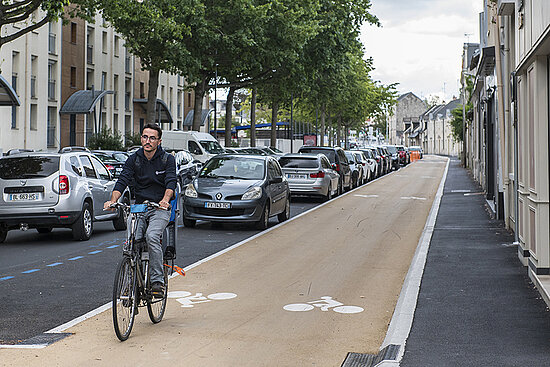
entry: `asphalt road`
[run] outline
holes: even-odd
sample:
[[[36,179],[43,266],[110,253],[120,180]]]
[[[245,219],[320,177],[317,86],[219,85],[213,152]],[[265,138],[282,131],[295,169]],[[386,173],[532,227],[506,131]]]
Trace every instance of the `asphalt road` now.
[[[71,230],[65,229],[54,229],[50,234],[40,234],[32,229],[25,232],[19,231],[10,231],[5,242],[0,245],[0,290],[2,297],[0,304],[0,344],[12,344],[38,335],[86,313],[110,301],[115,268],[121,254],[121,244],[125,238],[125,232],[114,232],[111,222],[94,223],[94,232],[90,240],[81,242],[72,240]],[[199,222],[195,228],[178,227],[177,265],[184,267],[245,239],[259,232],[249,225],[227,225],[212,227],[208,222]],[[291,216],[295,216],[319,204],[319,199],[297,198],[291,202]],[[270,219],[270,227],[277,225],[277,217]]]

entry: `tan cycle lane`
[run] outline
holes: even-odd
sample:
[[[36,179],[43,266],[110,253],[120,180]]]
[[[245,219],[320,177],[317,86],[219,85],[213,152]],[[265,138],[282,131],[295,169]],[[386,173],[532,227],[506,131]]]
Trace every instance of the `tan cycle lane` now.
[[[186,277],[179,276],[170,280],[170,296],[164,321],[154,326],[149,320],[145,309],[141,309],[130,337],[126,342],[119,342],[113,331],[110,309],[67,330],[72,335],[43,349],[0,349],[0,365],[13,366],[255,366],[340,366],[348,352],[377,353],[384,338],[403,283],[445,169],[446,159],[428,156],[398,171],[349,193],[190,270]]]

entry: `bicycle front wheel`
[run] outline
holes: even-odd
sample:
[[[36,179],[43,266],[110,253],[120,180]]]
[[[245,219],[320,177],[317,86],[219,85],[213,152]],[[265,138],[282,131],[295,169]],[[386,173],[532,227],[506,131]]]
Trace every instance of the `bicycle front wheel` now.
[[[125,256],[120,262],[116,272],[114,284],[112,309],[113,313],[113,322],[116,335],[122,341],[127,340],[129,336],[133,326],[137,308],[137,281],[135,268],[132,266],[130,258]]]
[[[153,323],[159,323],[162,319],[165,312],[167,300],[168,288],[168,271],[166,266],[163,266],[164,272],[164,280],[165,288],[164,297],[161,299],[147,299],[147,308],[150,319]]]

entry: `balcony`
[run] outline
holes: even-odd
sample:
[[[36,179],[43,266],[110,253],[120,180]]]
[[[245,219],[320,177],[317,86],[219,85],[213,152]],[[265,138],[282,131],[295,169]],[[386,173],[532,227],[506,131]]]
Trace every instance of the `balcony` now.
[[[48,82],[48,99],[52,101],[55,101],[56,99],[56,80],[54,79],[49,79]]]
[[[87,56],[86,54],[87,60],[87,64],[89,64],[93,65],[93,45],[88,45],[87,48]]]
[[[54,33],[49,33],[48,44],[48,50],[50,54],[56,54],[56,34]]]

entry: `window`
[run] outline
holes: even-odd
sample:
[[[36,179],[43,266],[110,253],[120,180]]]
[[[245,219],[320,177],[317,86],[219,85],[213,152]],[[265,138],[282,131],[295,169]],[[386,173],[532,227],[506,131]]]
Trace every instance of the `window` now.
[[[119,40],[119,36],[116,36],[115,34],[114,41],[114,55],[115,57],[119,57],[119,45],[120,41]]]
[[[145,97],[145,87],[144,82],[140,82],[140,88],[139,86],[140,94],[140,99],[144,99]]]
[[[48,46],[48,50],[50,54],[56,54],[56,36],[53,24],[51,21],[49,24],[49,33]]]
[[[197,155],[201,155],[202,153],[202,152],[198,144],[194,141],[190,141],[192,140],[188,141],[188,149],[190,153]]]
[[[56,98],[56,81],[55,77],[56,73],[56,62],[52,60],[49,60],[48,65],[48,99],[51,100],[55,100]]]
[[[94,70],[92,69],[87,69],[86,84],[86,88],[87,90],[91,90],[94,85]]]
[[[92,159],[92,163],[96,171],[101,179],[109,180],[110,179],[110,175],[108,171],[102,163],[95,157],[89,157]]]
[[[102,33],[102,51],[103,53],[107,53],[108,47],[108,40],[107,33],[108,32],[104,31]]]
[[[30,107],[30,130],[37,130],[37,112],[38,108],[36,104],[31,104]]]
[[[113,93],[114,91],[113,98],[113,107],[114,109],[118,109],[118,90],[119,76],[116,74],[114,74],[113,81]]]
[[[73,22],[71,22],[71,29],[70,42],[74,44],[76,44],[77,40],[77,24]]]
[[[96,178],[96,175],[93,167],[89,157],[85,155],[81,155],[80,158],[86,177],[91,178]]]
[[[48,107],[47,124],[47,146],[50,147],[55,147],[56,145],[56,131],[57,119],[56,121],[57,115],[57,108],[55,107]]]
[[[76,86],[76,67],[71,66],[70,69],[70,86],[71,88],[75,88]]]
[[[71,156],[69,159],[71,167],[71,168],[73,171],[75,173],[80,176],[82,176],[82,172],[80,166],[80,164],[76,156]]]
[[[37,61],[38,57],[34,55],[31,55],[31,66],[30,87],[30,97],[33,98],[37,98],[37,76],[36,78],[37,72]]]

